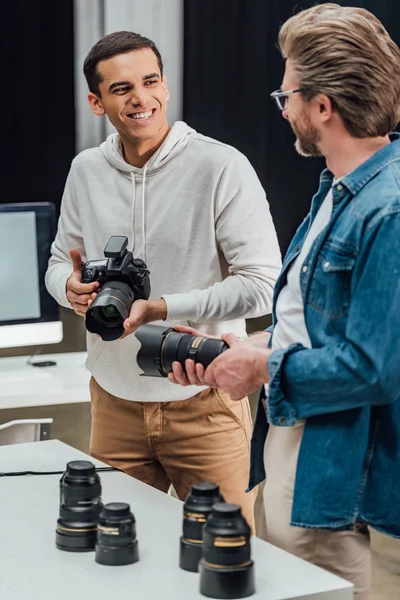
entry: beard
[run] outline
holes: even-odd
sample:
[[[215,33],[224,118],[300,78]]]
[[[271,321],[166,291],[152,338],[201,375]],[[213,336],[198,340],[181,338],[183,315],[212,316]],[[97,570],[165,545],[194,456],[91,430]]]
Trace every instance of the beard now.
[[[318,145],[320,138],[318,131],[311,123],[308,117],[303,114],[297,119],[290,122],[293,131],[296,136],[295,149],[302,157],[321,157],[322,155]]]

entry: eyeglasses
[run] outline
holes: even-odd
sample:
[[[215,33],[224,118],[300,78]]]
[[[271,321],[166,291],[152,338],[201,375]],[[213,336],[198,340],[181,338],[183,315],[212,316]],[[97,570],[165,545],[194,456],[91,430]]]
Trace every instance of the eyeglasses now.
[[[287,99],[288,99],[288,95],[295,93],[301,92],[303,88],[300,88],[296,89],[287,91],[277,90],[273,92],[270,94],[271,98],[275,99],[277,105],[280,111],[283,111],[286,105]]]

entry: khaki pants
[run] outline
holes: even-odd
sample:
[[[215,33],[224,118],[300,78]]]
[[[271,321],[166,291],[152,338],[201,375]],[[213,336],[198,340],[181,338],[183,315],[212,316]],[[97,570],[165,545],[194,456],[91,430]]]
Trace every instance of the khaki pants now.
[[[217,482],[226,501],[240,505],[244,516],[254,532],[254,517],[253,510],[256,491],[244,493],[248,485],[250,458],[250,442],[252,426],[249,404],[247,398],[237,402],[221,391],[209,388],[184,401],[162,402],[137,402],[120,399],[108,393],[92,378],[90,384],[92,408],[92,426],[89,454],[166,493],[172,483],[181,501],[185,499],[192,484],[199,481]]]
[[[370,537],[367,527],[356,527],[354,531],[335,531],[323,529],[308,529],[290,526],[297,461],[304,427],[304,423],[299,423],[294,427],[276,427],[270,426],[265,447],[264,459],[267,477],[264,493],[264,509],[258,529],[259,537],[283,549],[331,572],[353,583],[354,587],[354,600],[369,600],[371,583],[371,564]]]

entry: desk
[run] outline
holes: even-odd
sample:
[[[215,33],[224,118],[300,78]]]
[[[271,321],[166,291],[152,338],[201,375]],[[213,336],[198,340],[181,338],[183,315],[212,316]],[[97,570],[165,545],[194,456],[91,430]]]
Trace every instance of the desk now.
[[[85,368],[86,352],[74,352],[49,355],[39,355],[34,357],[33,361],[54,360],[58,364],[50,367],[34,367],[27,364],[28,356],[5,358],[0,358],[0,409],[40,406],[86,402],[90,400],[89,389],[90,374]]]
[[[58,550],[55,545],[55,529],[58,516],[59,488],[59,475],[0,478],[0,600],[134,600],[198,600],[204,598],[198,591],[200,575],[182,571],[178,565],[179,547],[182,519],[182,503],[120,472],[100,472],[103,489],[103,502],[119,501],[128,502],[136,519],[140,558],[139,562],[129,566],[109,567],[94,563],[94,553],[71,553]],[[256,594],[249,598],[256,600],[351,600],[353,596],[351,584],[256,538],[252,538],[252,557],[255,562]],[[102,463],[56,440],[0,447],[0,471],[41,470],[64,470],[68,460],[88,459],[102,467]]]

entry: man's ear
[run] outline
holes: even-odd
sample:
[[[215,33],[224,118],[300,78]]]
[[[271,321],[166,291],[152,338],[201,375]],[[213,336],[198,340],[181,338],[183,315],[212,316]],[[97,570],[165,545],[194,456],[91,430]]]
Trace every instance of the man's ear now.
[[[331,120],[334,109],[331,99],[325,94],[321,93],[316,96],[313,100],[314,102],[314,106],[317,108],[319,119],[325,122]]]
[[[101,97],[89,91],[88,96],[88,101],[92,110],[94,114],[98,116],[102,116],[106,114],[106,112],[103,106],[102,102]]]
[[[162,84],[165,89],[167,94],[167,98],[165,99],[169,100],[170,97],[169,92],[167,86],[167,81],[165,75],[164,75],[162,79]]]

